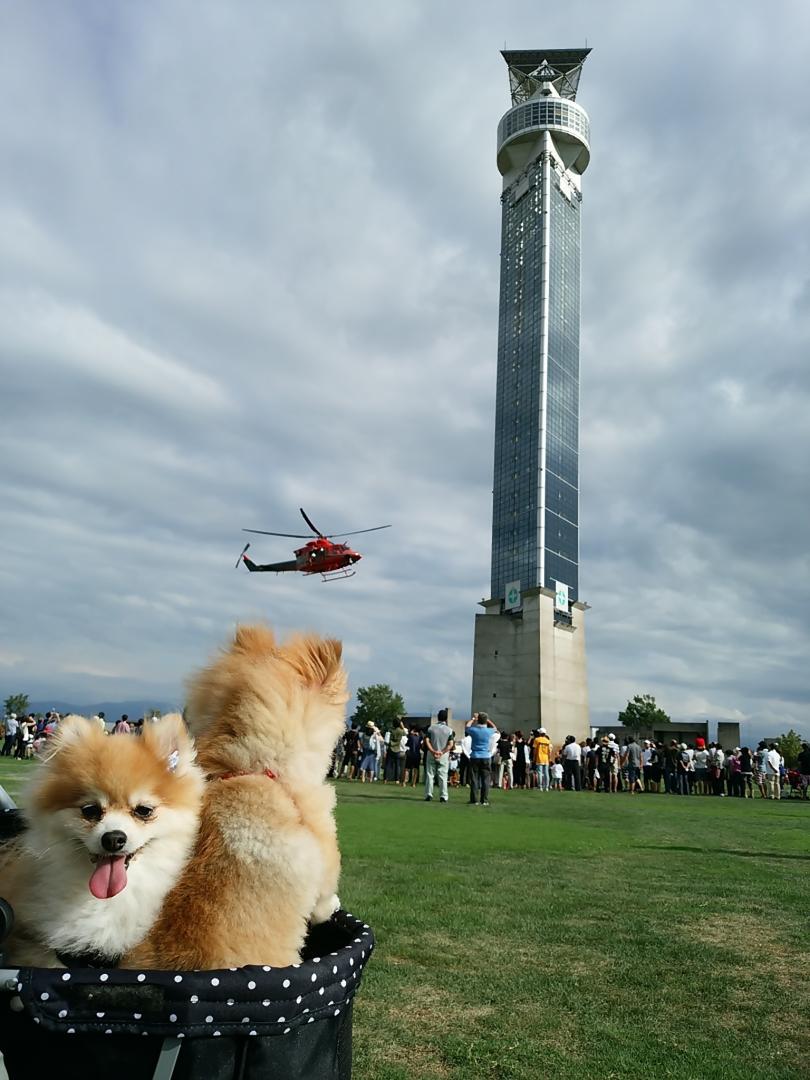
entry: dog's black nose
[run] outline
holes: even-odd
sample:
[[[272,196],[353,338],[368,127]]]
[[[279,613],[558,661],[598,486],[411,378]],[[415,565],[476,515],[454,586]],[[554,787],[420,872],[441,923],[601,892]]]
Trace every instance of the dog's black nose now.
[[[112,853],[120,851],[125,845],[127,841],[127,834],[121,830],[113,830],[103,834],[101,838],[101,844],[105,850]]]

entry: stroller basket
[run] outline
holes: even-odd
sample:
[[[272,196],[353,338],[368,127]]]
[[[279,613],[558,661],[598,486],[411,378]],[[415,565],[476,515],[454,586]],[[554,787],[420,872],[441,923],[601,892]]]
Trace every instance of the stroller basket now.
[[[112,1076],[117,1080],[257,1080],[351,1080],[352,1003],[375,942],[369,926],[349,913],[338,910],[329,922],[311,928],[300,964],[284,968],[256,966],[212,971],[169,972],[80,968],[62,969],[28,968],[0,970],[0,1046],[10,1080],[54,1075],[63,1080],[87,1080]]]

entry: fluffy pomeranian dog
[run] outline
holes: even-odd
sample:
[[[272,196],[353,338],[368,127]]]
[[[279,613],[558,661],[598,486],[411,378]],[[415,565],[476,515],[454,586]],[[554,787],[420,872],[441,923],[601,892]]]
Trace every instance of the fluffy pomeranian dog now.
[[[12,904],[16,925],[7,943],[6,960],[18,964],[44,966],[112,966],[144,936],[158,914],[164,898],[183,870],[197,833],[204,778],[196,764],[194,748],[180,715],[172,714],[145,725],[142,736],[109,735],[83,717],[69,716],[62,721],[25,799],[26,831],[0,851],[0,894]]]
[[[177,969],[205,969],[253,964],[282,966],[298,962],[309,922],[325,922],[340,904],[336,895],[340,864],[334,817],[335,792],[325,780],[335,742],[344,729],[344,711],[348,697],[339,641],[300,635],[281,645],[265,626],[241,626],[230,648],[191,681],[186,715],[196,742],[199,763],[208,776],[196,847],[183,875],[166,899],[163,910],[143,943],[123,959],[126,967]]]

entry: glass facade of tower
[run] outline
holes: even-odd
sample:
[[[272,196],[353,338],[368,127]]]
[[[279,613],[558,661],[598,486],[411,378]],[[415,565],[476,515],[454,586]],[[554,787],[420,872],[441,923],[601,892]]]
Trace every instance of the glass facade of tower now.
[[[576,187],[566,179],[564,167],[553,157],[546,171],[548,190],[543,190],[544,171],[540,154],[502,194],[502,236],[493,502],[491,597],[504,597],[506,583],[520,580],[522,590],[540,585],[553,589],[557,581],[568,584],[570,601],[578,600],[579,403],[580,254],[580,197]],[[548,241],[548,320],[544,329],[543,263],[545,234]]]

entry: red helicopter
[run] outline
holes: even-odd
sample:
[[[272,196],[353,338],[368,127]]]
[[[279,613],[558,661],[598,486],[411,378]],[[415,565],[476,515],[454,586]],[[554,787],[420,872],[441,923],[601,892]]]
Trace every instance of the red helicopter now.
[[[298,571],[308,575],[320,573],[324,580],[353,577],[356,572],[350,568],[363,557],[344,543],[332,543],[334,538],[375,531],[392,527],[388,525],[338,534],[323,534],[308,517],[303,508],[299,508],[301,515],[314,534],[315,539],[309,539],[307,534],[290,534],[251,529],[243,529],[242,531],[264,535],[308,539],[304,546],[295,550],[295,559],[267,564],[257,564],[246,555],[251,543],[245,545],[236,563],[237,569],[242,561],[250,572],[279,572]]]

